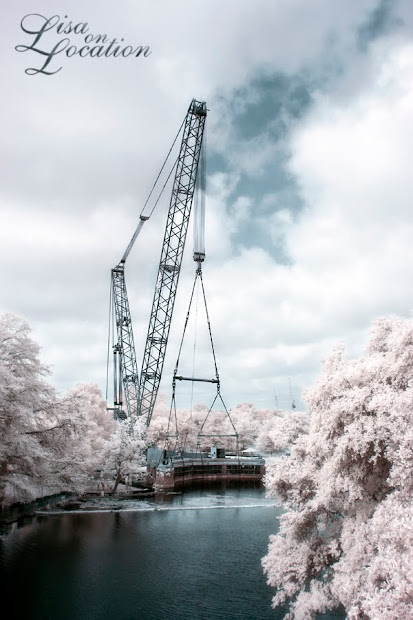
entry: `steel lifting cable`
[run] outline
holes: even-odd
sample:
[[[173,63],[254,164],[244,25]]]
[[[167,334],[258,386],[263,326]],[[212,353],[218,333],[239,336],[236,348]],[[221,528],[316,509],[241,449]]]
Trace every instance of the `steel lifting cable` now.
[[[167,434],[169,434],[170,421],[172,416],[172,410],[174,409],[175,414],[176,434],[178,436],[178,429],[176,407],[176,377],[183,345],[185,335],[188,323],[192,303],[195,289],[196,281],[197,278],[195,278],[191,293],[189,305],[185,321],[184,328],[178,352],[178,355],[173,375],[172,388],[172,393],[170,411],[168,421],[168,425]]]
[[[148,216],[143,215],[146,207],[152,194],[169,157],[185,122],[185,118],[170,148],[167,156],[155,181],[147,199],[146,200],[139,217],[138,225],[120,261],[120,265],[124,265],[144,224],[152,215],[157,205],[174,170],[176,168],[179,157],[178,155],[156,200]]]
[[[149,214],[148,218],[151,217],[161,197],[170,178],[177,164],[179,157],[180,156],[178,156],[175,161],[162,188]],[[141,213],[142,216],[145,207],[144,207]]]
[[[205,290],[203,282],[201,266],[199,264],[196,274],[196,278],[199,276],[201,283],[206,314],[208,328],[210,339],[211,347],[213,355],[215,371],[217,382],[218,380],[217,387],[217,391],[219,394],[220,390],[219,374],[218,371],[215,350],[213,342],[212,334],[209,316],[207,305]]]
[[[150,192],[145,202],[140,215],[144,215],[143,214],[152,194],[159,179],[165,166],[173,148],[180,134],[185,122],[185,118],[181,124],[181,125],[171,146],[163,164],[158,174]],[[165,186],[169,179],[178,159],[177,157],[174,165],[171,170],[165,183],[161,191],[161,195],[165,187]],[[151,216],[159,200],[160,196],[159,196],[152,209],[150,213],[149,218]]]
[[[217,393],[212,403],[202,424],[198,433],[198,445],[200,444],[199,437],[202,437],[202,431],[207,420],[214,406],[217,399],[219,398],[224,408],[226,414],[230,421],[232,427],[235,433],[225,436],[236,437],[237,451],[238,453],[238,443],[239,437],[229,412],[223,400],[218,386],[217,388]],[[224,436],[226,435],[221,435],[217,434],[216,436]]]
[[[169,446],[169,441],[170,437],[175,437],[175,449],[179,438],[178,429],[177,414],[176,407],[175,392],[173,391],[171,402],[170,410],[168,420],[167,430],[164,444],[166,450]],[[172,412],[174,412],[175,426],[175,435],[170,435],[169,431],[171,424]]]
[[[197,274],[196,274],[194,282],[191,293],[189,305],[184,325],[183,333],[182,336],[178,352],[178,355],[173,375],[174,379],[175,379],[178,369],[181,354],[185,335],[187,327],[191,309],[194,293],[197,280]]]
[[[187,313],[182,336],[179,348],[178,355],[173,375],[172,390],[172,396],[170,416],[171,418],[172,410],[172,403],[175,407],[175,416],[176,414],[176,380],[179,363],[185,336],[190,314],[196,285],[198,278],[200,279],[204,303],[211,347],[213,356],[216,380],[213,382],[217,384],[217,392],[198,433],[198,447],[200,444],[199,439],[202,434],[203,428],[218,398],[220,400],[224,408],[226,414],[229,419],[234,432],[234,433],[230,435],[236,438],[237,450],[238,453],[238,435],[232,419],[228,410],[223,400],[220,390],[220,382],[215,350],[213,341],[212,332],[208,309],[205,289],[203,281],[201,264],[199,263],[196,271],[194,283],[192,289]]]
[[[238,434],[235,427],[229,412],[223,400],[220,390],[220,382],[213,339],[207,304],[205,289],[203,281],[202,272],[200,264],[197,271],[197,276],[199,276],[201,283],[205,307],[206,314],[209,333],[214,362],[217,381],[217,393],[198,434],[200,434],[213,407],[218,397],[219,398],[230,421],[232,427],[234,431],[234,436],[236,437],[237,447],[238,452]]]
[[[195,308],[195,317],[194,340],[193,350],[192,371],[192,376],[195,377],[195,359],[196,355],[197,337],[197,320],[198,316],[199,298],[199,290],[197,289],[196,303]],[[190,421],[192,421],[193,406],[194,386],[194,382],[192,382],[191,393]]]
[[[200,265],[196,271],[194,283],[192,289],[190,298],[189,305],[186,317],[182,336],[178,352],[178,355],[174,371],[174,379],[177,373],[184,340],[188,323],[193,300],[194,294],[195,289],[198,277],[200,278],[206,314],[208,329],[213,356],[215,372],[216,378],[218,383],[216,384],[219,386],[219,375],[217,365],[215,350],[212,337],[212,333],[207,305],[206,298],[205,290],[202,277],[202,271]]]

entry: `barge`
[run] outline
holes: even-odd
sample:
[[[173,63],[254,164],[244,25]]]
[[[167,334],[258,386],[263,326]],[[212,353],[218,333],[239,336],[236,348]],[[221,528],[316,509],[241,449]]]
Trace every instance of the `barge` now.
[[[182,487],[194,483],[210,482],[223,480],[228,481],[261,481],[265,472],[265,460],[258,454],[252,452],[237,454],[226,453],[226,449],[213,446],[209,452],[179,452],[156,448],[149,448],[147,454],[147,484],[156,491],[164,491]]]

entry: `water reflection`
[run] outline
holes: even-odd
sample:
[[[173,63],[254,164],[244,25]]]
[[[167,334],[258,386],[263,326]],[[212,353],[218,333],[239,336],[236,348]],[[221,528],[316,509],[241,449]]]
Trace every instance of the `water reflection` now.
[[[278,510],[260,488],[236,489],[204,488],[183,494],[171,494],[133,501],[141,507],[133,511],[130,502],[119,500],[114,512],[91,512],[58,514],[34,520],[4,537],[1,552],[1,579],[5,594],[3,604],[12,603],[13,617],[27,619],[84,620],[162,620],[276,620],[285,617],[284,609],[272,610],[270,605],[273,592],[266,584],[259,561],[266,551],[269,535],[276,531]],[[17,597],[10,594],[17,591],[25,594]]]

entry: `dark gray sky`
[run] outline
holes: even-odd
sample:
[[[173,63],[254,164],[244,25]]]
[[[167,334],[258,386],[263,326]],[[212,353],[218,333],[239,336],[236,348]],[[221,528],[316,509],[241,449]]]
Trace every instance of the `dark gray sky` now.
[[[24,0],[7,6],[1,43],[4,91],[1,119],[2,150],[0,189],[2,223],[0,234],[2,308],[29,320],[58,389],[64,390],[80,382],[95,382],[105,390],[110,269],[118,262],[133,232],[142,206],[193,97],[208,102],[207,155],[207,257],[204,275],[224,398],[229,407],[245,401],[271,408],[276,391],[280,407],[290,406],[289,379],[296,403],[320,371],[322,359],[338,341],[344,343],[350,355],[361,355],[372,320],[387,314],[411,315],[412,304],[409,286],[413,276],[412,235],[413,65],[412,10],[410,1],[262,0],[255,3],[244,0],[121,0],[104,4],[99,0],[53,2]],[[128,260],[127,279],[139,362],[142,356],[169,198],[165,197],[144,229]],[[29,50],[19,53],[14,47],[33,44],[35,35],[23,32],[21,19],[35,12],[22,23],[27,30],[38,30],[46,19],[59,15],[58,25],[86,23],[87,33],[124,41],[121,45],[149,45],[152,53],[147,57],[67,57],[62,50],[47,65],[54,75],[27,75],[27,68],[40,68],[56,43],[82,47],[86,34],[57,33],[57,25],[42,34],[35,46],[46,54]],[[189,237],[161,390],[169,397],[171,378],[194,272]],[[204,369],[211,359],[199,336],[195,368]],[[193,345],[188,340],[188,367],[193,370]],[[209,393],[195,394],[196,402],[209,402]]]

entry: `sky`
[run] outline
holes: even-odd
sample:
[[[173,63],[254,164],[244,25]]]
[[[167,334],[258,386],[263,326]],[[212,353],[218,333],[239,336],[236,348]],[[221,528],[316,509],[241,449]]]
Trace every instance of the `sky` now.
[[[106,394],[108,344],[110,271],[118,263],[134,231],[149,192],[193,98],[207,103],[206,155],[207,177],[206,214],[206,257],[203,275],[224,403],[229,409],[247,401],[258,407],[305,408],[305,392],[321,372],[323,359],[341,342],[350,357],[362,356],[373,321],[381,316],[412,316],[413,254],[412,250],[413,70],[413,7],[409,0],[201,0],[120,0],[103,3],[99,0],[22,0],[5,6],[0,47],[4,86],[0,122],[2,139],[0,177],[1,310],[28,320],[55,387],[62,392],[80,383],[97,383]],[[170,196],[169,185],[131,251],[125,269],[139,369],[142,359]],[[161,387],[167,401],[195,271],[189,228]],[[213,376],[201,299],[197,300],[182,355],[182,371]],[[178,394],[178,407],[212,402],[214,385]],[[85,47],[113,42],[106,56],[89,57]],[[116,45],[126,55],[110,56]],[[146,55],[129,54],[142,45]]]

